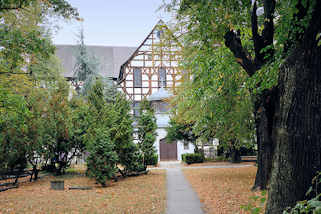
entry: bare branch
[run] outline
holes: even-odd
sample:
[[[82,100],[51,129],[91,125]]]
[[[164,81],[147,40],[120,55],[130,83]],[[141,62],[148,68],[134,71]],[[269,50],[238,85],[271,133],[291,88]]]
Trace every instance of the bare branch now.
[[[265,52],[261,51],[268,46],[272,46],[273,45],[274,33],[274,23],[273,21],[275,9],[275,0],[265,0],[264,3],[264,13],[265,19],[264,24],[264,28],[262,32],[262,35],[259,35],[258,30],[258,25],[256,12],[257,8],[257,3],[255,2],[253,7],[252,14],[252,20],[251,18],[252,25],[252,29],[254,45],[255,54],[255,58],[254,62],[255,62],[256,69],[260,69],[260,67],[273,57],[274,51],[274,49],[272,48]]]
[[[262,34],[263,39],[265,44],[265,46],[273,44],[274,32],[274,20],[275,4],[276,4],[275,0],[264,0],[264,12],[265,16],[264,27]]]
[[[243,47],[240,39],[238,34],[232,30],[228,32],[227,32],[224,37],[225,39],[225,44],[233,53],[236,58],[238,63],[243,67],[248,74],[250,76],[251,76],[255,73],[256,69],[255,66],[253,62],[248,55],[246,51]]]
[[[261,35],[259,35],[258,30],[258,23],[257,18],[258,18],[256,13],[257,9],[257,3],[255,0],[253,7],[251,16],[252,34],[253,41],[254,43],[255,59],[254,61],[256,65],[259,65],[263,63],[264,57],[261,51],[264,45],[263,39]]]

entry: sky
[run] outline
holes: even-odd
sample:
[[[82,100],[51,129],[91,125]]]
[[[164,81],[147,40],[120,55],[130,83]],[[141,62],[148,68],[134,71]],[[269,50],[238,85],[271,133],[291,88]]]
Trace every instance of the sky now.
[[[82,24],[83,25],[86,45],[122,46],[138,47],[140,44],[150,32],[159,19],[163,19],[166,23],[170,18],[170,15],[161,10],[157,11],[162,4],[162,0],[67,0],[70,4],[78,9],[80,16],[85,19],[83,23],[76,21],[59,21],[58,25],[60,28],[57,33],[54,34],[53,39],[55,44],[77,44],[77,35]]]

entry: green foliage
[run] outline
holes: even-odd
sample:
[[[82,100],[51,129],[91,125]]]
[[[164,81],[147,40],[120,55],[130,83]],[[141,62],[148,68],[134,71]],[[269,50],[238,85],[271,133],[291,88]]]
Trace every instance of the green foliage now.
[[[0,74],[28,74],[33,72],[31,71],[26,71],[25,68],[40,61],[46,61],[54,52],[54,47],[47,34],[49,30],[44,27],[44,25],[40,26],[49,15],[57,15],[67,18],[78,17],[77,10],[74,8],[67,2],[63,0],[51,0],[47,1],[37,0],[27,0],[25,1],[11,0],[0,1],[1,18],[2,22],[0,32]],[[20,8],[17,10],[12,8]]]
[[[39,60],[35,63],[30,65],[29,69],[32,74],[32,80],[37,83],[40,87],[45,87],[50,88],[55,86],[57,80],[63,79],[62,75],[63,71],[62,65],[60,63],[59,59],[54,55],[50,55],[48,59],[43,59]]]
[[[76,90],[81,94],[85,96],[87,95],[92,86],[95,82],[97,77],[99,77],[99,63],[96,57],[92,55],[88,52],[87,48],[84,43],[84,34],[83,29],[80,30],[79,39],[79,43],[77,47],[76,48],[76,61],[74,69],[74,77],[76,81],[77,85],[76,86]],[[83,83],[81,89],[79,83],[81,82]]]
[[[89,92],[88,100],[89,108],[89,128],[87,131],[85,138],[85,142],[87,150],[89,153],[87,160],[87,167],[88,175],[95,178],[97,182],[105,186],[106,179],[113,177],[117,169],[116,164],[118,160],[117,154],[115,150],[115,139],[111,135],[112,130],[111,129],[113,122],[113,111],[112,106],[107,103],[104,96],[104,86],[102,80],[97,80]]]
[[[53,11],[54,12],[64,17],[65,18],[78,17],[79,15],[76,8],[73,8],[67,1],[63,0],[49,0],[45,1],[37,0],[1,0],[0,3],[0,12],[4,12],[6,11],[24,9],[28,7],[32,6],[35,4],[42,4]]]
[[[8,129],[3,132],[1,143],[2,147],[1,156],[5,154],[9,156],[8,162],[17,162],[13,159],[27,161],[36,169],[40,161],[45,159],[50,156],[48,148],[45,144],[48,138],[52,139],[52,137],[46,128],[47,122],[44,115],[48,115],[49,106],[48,98],[53,99],[47,89],[42,89],[38,86],[52,88],[58,87],[55,82],[59,79],[59,73],[61,70],[58,65],[57,60],[53,55],[54,51],[54,47],[48,35],[48,30],[43,24],[48,16],[57,15],[65,18],[78,17],[77,10],[64,0],[51,0],[47,1],[37,0],[2,0],[0,3],[1,22],[0,37],[0,73],[1,77],[0,86],[3,95],[0,102],[4,104],[1,108],[1,130]],[[51,129],[51,134],[56,131]]]
[[[237,64],[233,60],[231,55],[225,47],[218,47],[214,50],[196,50],[191,47],[194,51],[192,56],[186,56],[186,60],[183,61],[186,70],[190,70],[194,79],[185,79],[175,98],[171,101],[173,106],[173,114],[169,131],[170,137],[172,133],[178,137],[185,137],[201,138],[202,141],[212,138],[216,138],[220,139],[221,145],[227,149],[232,146],[237,149],[243,146],[250,147],[255,141],[253,110],[253,105],[249,90],[244,86],[247,79],[245,72],[240,71]],[[172,132],[171,129],[176,130],[176,132]]]
[[[246,205],[241,205],[241,209],[245,211],[246,213],[255,214],[259,214],[264,212],[265,205],[266,201],[266,191],[262,191],[260,196],[253,196],[250,198],[250,202]]]
[[[157,154],[153,154],[153,155],[148,157],[145,159],[146,165],[150,165],[157,166],[158,162],[158,155]]]
[[[72,134],[70,141],[71,145],[72,143],[73,149],[76,153],[75,155],[79,154],[83,152],[84,152],[85,147],[84,138],[86,134],[86,132],[90,127],[90,119],[89,106],[85,101],[85,100],[79,97],[75,96],[76,97],[73,97],[69,104],[71,108],[71,112]]]
[[[188,142],[190,142],[194,145],[195,149],[195,152],[199,152],[198,146],[197,143],[197,139],[201,136],[196,135],[193,131],[195,123],[193,122],[189,122],[182,120],[177,120],[177,117],[174,117],[170,118],[169,126],[166,128],[167,134],[166,139],[168,143],[170,143],[174,141],[181,140]]]
[[[52,166],[55,170],[57,174],[62,174],[69,165],[72,158],[68,155],[74,147],[74,146],[71,140],[73,134],[72,131],[72,111],[70,107],[68,99],[69,85],[65,81],[61,81],[56,88],[51,91],[50,96],[48,102],[48,106],[44,116],[43,116],[45,121],[44,126],[46,127],[45,132],[45,146],[47,150],[47,154]]]
[[[219,162],[222,161],[228,161],[229,159],[224,156],[217,156],[214,160]]]
[[[123,172],[125,174],[135,171],[139,171],[143,168],[142,161],[142,155],[140,154],[138,146],[133,142],[133,122],[132,118],[130,114],[130,104],[124,95],[119,93],[115,91],[114,87],[110,86],[104,91],[106,98],[106,102],[111,106],[112,112],[111,116],[112,120],[110,127],[111,138],[115,141],[115,150],[119,157],[119,163],[124,167]]]
[[[26,137],[25,133],[27,132],[28,128],[26,124],[30,113],[28,109],[24,98],[20,96],[9,92],[5,90],[1,89],[0,102],[1,103],[0,114],[0,171],[5,171],[18,168],[24,169],[26,167],[27,161],[25,157],[26,151],[26,145],[25,143]]]
[[[114,143],[111,139],[107,131],[97,128],[95,128],[90,130],[86,136],[86,140],[87,150],[89,152],[89,156],[87,158],[87,172],[89,176],[95,178],[97,182],[101,184],[102,186],[106,186],[106,180],[112,178],[115,174],[117,170],[116,164],[118,159],[117,154],[114,150]]]
[[[30,110],[30,114],[26,123],[27,128],[28,126],[28,131],[26,134],[26,138],[24,143],[26,144],[26,158],[28,162],[32,167],[34,171],[35,175],[34,179],[38,179],[37,178],[38,169],[43,165],[44,165],[48,157],[45,145],[45,135],[46,133],[45,120],[43,116],[45,114],[48,107],[48,90],[41,88],[33,88],[30,94],[26,98],[28,109]]]
[[[154,115],[154,112],[149,102],[145,99],[140,104],[140,112],[138,120],[138,146],[143,156],[145,169],[147,165],[147,160],[148,160],[152,159],[156,152],[154,145],[155,140],[157,135],[156,130],[157,128],[156,119]]]
[[[90,116],[89,119],[89,131],[94,127],[105,132],[108,132],[109,138],[112,139],[113,146],[113,150],[117,156],[117,164],[121,165],[123,169],[118,169],[124,176],[131,172],[144,170],[143,163],[143,158],[137,146],[133,141],[133,129],[132,125],[133,121],[130,112],[130,103],[126,100],[125,96],[117,92],[109,82],[103,79],[98,79],[89,92],[88,100]]]
[[[283,214],[311,214],[309,213],[316,214],[320,214],[321,212],[321,194],[319,188],[320,190],[321,182],[321,172],[319,172],[317,176],[315,176],[314,180],[313,178],[312,185],[309,189],[306,194],[307,197],[311,198],[310,200],[306,200],[298,202],[293,208],[289,208],[284,211]]]
[[[182,154],[182,158],[183,162],[184,162],[188,164],[199,163],[203,163],[204,161],[204,156],[202,154],[198,153],[190,153],[192,154],[187,153],[186,154]]]
[[[192,142],[195,142],[198,137],[192,132],[194,124],[184,124],[183,122],[177,121],[172,118],[171,117],[169,124],[170,125],[166,128],[167,134],[166,139],[170,142],[178,140],[184,140]]]

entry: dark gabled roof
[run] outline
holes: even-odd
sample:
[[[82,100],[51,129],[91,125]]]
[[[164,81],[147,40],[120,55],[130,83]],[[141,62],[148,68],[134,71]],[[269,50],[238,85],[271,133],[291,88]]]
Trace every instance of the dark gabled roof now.
[[[100,63],[101,69],[100,75],[107,77],[117,78],[119,75],[120,68],[123,63],[131,56],[136,49],[136,47],[124,47],[102,46],[92,46],[87,46],[89,52],[94,55],[98,59]],[[75,53],[76,49],[76,45],[56,45],[56,55],[61,61],[63,67],[65,71],[63,74],[64,77],[69,78],[73,77],[73,71],[76,60]]]

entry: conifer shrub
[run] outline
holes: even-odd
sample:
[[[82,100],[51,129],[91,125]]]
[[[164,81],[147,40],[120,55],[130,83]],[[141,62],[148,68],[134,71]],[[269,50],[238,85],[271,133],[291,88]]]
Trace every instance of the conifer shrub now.
[[[96,181],[104,187],[106,186],[106,180],[114,177],[117,170],[116,166],[118,159],[117,154],[114,150],[114,143],[110,138],[108,133],[104,130],[100,129],[94,129],[86,136],[86,140],[87,150],[90,154],[86,160],[87,164],[87,173],[89,177],[95,178]]]
[[[204,156],[202,154],[198,153],[188,153],[186,154],[182,154],[182,158],[183,162],[187,163],[188,164],[199,163],[203,163],[204,161]]]
[[[143,156],[143,161],[145,169],[149,164],[148,164],[149,160],[153,159],[153,158],[156,153],[156,149],[154,145],[156,139],[157,133],[156,131],[157,127],[155,115],[150,103],[145,98],[140,104],[140,109],[138,121],[138,146]]]
[[[158,162],[158,155],[156,154],[152,154],[154,155],[148,156],[149,157],[145,159],[147,165],[150,165],[157,166]]]

